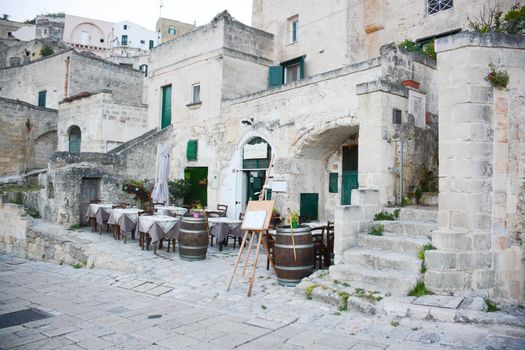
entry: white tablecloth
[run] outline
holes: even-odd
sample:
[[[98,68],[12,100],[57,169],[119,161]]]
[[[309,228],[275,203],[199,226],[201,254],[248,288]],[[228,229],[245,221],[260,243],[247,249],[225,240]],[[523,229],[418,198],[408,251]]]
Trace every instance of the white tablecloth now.
[[[178,239],[179,234],[180,230],[180,219],[169,216],[163,215],[146,215],[142,216],[139,216],[137,220],[137,232],[144,232],[149,234],[152,240],[153,245],[161,239]]]
[[[179,215],[184,215],[187,211],[187,209],[182,207],[172,206],[156,206],[157,212],[160,215],[166,215],[170,216]]]
[[[213,217],[208,219],[208,225],[212,234],[218,242],[224,241],[230,233],[231,234],[241,238],[242,232],[241,228],[242,220],[235,219],[231,219],[226,217]]]
[[[130,232],[135,229],[136,221],[137,223],[138,213],[142,210],[135,208],[116,208],[111,210],[108,221],[108,224],[114,225],[119,224],[121,231]]]

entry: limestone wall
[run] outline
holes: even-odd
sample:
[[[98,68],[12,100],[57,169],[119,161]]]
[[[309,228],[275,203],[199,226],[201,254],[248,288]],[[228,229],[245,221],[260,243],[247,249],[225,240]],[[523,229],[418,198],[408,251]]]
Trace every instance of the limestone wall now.
[[[38,101],[39,91],[47,91],[46,102],[46,107],[58,109],[58,103],[65,97],[64,93],[65,75],[65,61],[67,57],[71,55],[72,51],[68,51],[63,53],[58,54],[17,67],[4,68],[0,69],[0,97],[20,100],[34,105],[38,105]]]
[[[58,151],[69,151],[69,136],[70,128],[75,125],[81,129],[81,152],[106,152],[119,145],[141,135],[147,131],[147,106],[139,104],[135,104],[133,100],[128,104],[116,103],[115,94],[111,91],[103,91],[87,97],[76,99],[70,102],[62,102],[59,107],[58,130]]]
[[[68,88],[68,96],[74,96],[82,92],[93,92],[105,89],[112,90],[114,101],[120,103],[130,103],[139,104],[143,102],[143,72],[125,67],[97,58],[80,53],[75,53],[71,58]]]
[[[13,175],[17,175],[23,172],[37,168],[46,168],[48,159],[52,153],[56,151],[57,141],[56,131],[57,129],[57,110],[40,108],[33,105],[18,101],[2,98],[0,98],[0,148],[2,151],[0,155],[0,176]]]
[[[428,270],[425,279],[428,286],[437,290],[485,290],[496,296],[525,300],[525,277],[523,235],[524,210],[523,191],[525,180],[524,136],[523,119],[525,104],[523,100],[525,81],[525,42],[519,37],[463,33],[437,42],[438,58],[440,123],[439,155],[440,159],[439,230],[433,233],[433,243],[439,250],[426,253]],[[485,78],[490,71],[489,63],[509,72],[510,80],[507,89],[495,89]],[[470,62],[459,66],[458,62]]]

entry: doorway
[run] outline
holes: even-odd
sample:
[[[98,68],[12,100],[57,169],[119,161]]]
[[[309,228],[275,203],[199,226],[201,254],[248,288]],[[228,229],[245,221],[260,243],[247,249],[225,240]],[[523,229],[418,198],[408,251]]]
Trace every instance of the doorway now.
[[[343,146],[342,173],[342,182],[341,201],[341,205],[351,205],[351,190],[359,188],[358,179],[358,145],[354,146]]]
[[[243,146],[243,161],[242,159],[244,191],[242,210],[244,211],[248,202],[251,200],[257,200],[261,191],[262,191],[266,177],[267,170],[271,160],[272,148],[265,140],[259,137],[255,137]],[[271,190],[267,189],[266,199],[271,199]]]
[[[206,208],[207,204],[208,167],[187,167],[184,171],[184,178],[190,181],[190,191],[189,195],[184,197],[184,204],[189,205],[197,204],[201,204]]]
[[[82,178],[81,182],[80,191],[80,225],[87,225],[89,222],[85,215],[88,209],[88,207],[91,201],[99,198],[100,178]]]

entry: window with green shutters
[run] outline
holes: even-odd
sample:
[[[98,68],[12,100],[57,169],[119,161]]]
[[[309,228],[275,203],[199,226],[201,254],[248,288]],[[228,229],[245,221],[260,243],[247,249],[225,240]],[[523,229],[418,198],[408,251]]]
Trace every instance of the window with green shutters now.
[[[44,91],[40,91],[38,94],[38,107],[45,108],[46,106],[46,98],[47,92],[45,89]]]
[[[162,87],[162,100],[161,123],[161,129],[162,129],[170,125],[171,125],[171,105],[172,87],[173,86],[170,85]]]
[[[304,79],[305,75],[305,56],[302,56],[283,62],[278,66],[269,66],[269,76],[268,83],[269,87],[279,86],[283,84],[290,83],[297,80]]]
[[[198,141],[196,140],[189,140],[187,144],[187,148],[186,152],[187,160],[191,161],[193,160],[197,160],[198,145]]]
[[[282,85],[283,81],[283,67],[281,66],[270,66],[269,69],[269,87],[278,86]]]
[[[338,191],[338,173],[329,173],[329,193],[337,193]]]

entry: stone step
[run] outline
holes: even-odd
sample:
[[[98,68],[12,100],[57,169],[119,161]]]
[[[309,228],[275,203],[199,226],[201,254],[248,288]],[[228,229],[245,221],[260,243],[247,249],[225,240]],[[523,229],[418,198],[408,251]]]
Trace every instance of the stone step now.
[[[383,225],[385,231],[398,234],[399,235],[424,235],[431,236],[431,232],[437,228],[437,224],[435,222],[427,221],[415,221],[403,220],[389,221],[385,220],[383,221],[375,221],[371,222],[371,225],[375,224],[376,225],[378,224]]]
[[[359,266],[366,268],[371,268],[379,270],[390,270],[410,272],[416,274],[420,271],[421,265],[421,260],[412,255],[393,252],[391,251],[357,248],[346,251],[343,255],[343,263]]]
[[[358,234],[358,243],[360,247],[368,249],[379,249],[391,252],[401,253],[405,253],[416,257],[419,250],[426,244],[430,242],[429,238],[426,236],[402,236],[384,231],[383,236],[375,236],[364,233]]]
[[[377,270],[366,268],[345,264],[338,264],[330,267],[330,277],[337,280],[346,281],[353,287],[362,288],[368,291],[376,291],[390,293],[396,295],[406,295],[414,286],[420,276],[419,273],[411,273],[389,270]]]
[[[414,207],[392,208],[385,208],[382,210],[392,213],[397,209],[400,209],[399,219],[402,220],[418,221],[419,220],[427,222],[437,222],[438,214],[438,210],[437,206],[433,207]]]

